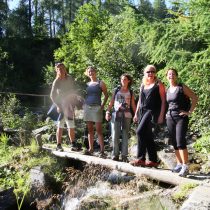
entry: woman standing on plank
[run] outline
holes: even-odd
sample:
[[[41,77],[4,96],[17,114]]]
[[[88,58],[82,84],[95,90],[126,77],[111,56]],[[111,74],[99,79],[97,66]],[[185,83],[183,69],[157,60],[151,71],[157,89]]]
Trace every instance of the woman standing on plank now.
[[[128,143],[130,127],[131,122],[132,118],[132,110],[134,114],[136,110],[136,105],[135,103],[133,91],[131,89],[132,82],[132,78],[129,74],[125,73],[120,76],[121,85],[114,90],[111,101],[110,102],[107,109],[105,118],[108,122],[111,118],[111,129],[113,145],[113,154],[112,159],[118,161],[119,159],[119,155],[120,151],[119,147],[120,143],[120,136],[122,133],[121,152],[121,159],[123,162],[127,162],[128,148]],[[114,111],[111,116],[110,112],[113,106],[114,106]]]
[[[144,70],[143,84],[141,84],[140,91],[139,99],[136,110],[134,118],[134,122],[138,122],[138,126],[136,131],[138,140],[137,154],[137,158],[129,163],[135,166],[140,166],[157,167],[159,164],[157,158],[157,153],[155,144],[154,140],[154,136],[152,131],[154,124],[158,123],[159,124],[163,123],[164,119],[165,109],[165,88],[163,84],[157,79],[156,74],[156,68],[152,65],[148,65]],[[149,160],[150,161],[146,162],[146,152],[148,153]]]
[[[89,150],[85,150],[85,154],[90,155],[94,152],[93,144],[94,142],[94,125],[95,123],[96,131],[98,136],[100,147],[100,157],[104,156],[104,141],[102,131],[103,111],[108,98],[107,89],[105,83],[102,81],[97,79],[97,75],[96,70],[94,67],[91,66],[86,69],[85,74],[89,77],[90,81],[87,84],[87,93],[85,101],[84,112],[84,121],[86,121],[87,122],[88,134]],[[102,92],[104,96],[103,103],[101,100],[102,94]]]
[[[171,137],[173,146],[174,146],[177,164],[175,168],[172,171],[179,174],[179,176],[186,176],[188,173],[188,152],[186,144],[186,135],[188,127],[188,123],[189,121],[188,116],[192,113],[196,106],[198,98],[194,92],[190,88],[185,85],[178,82],[178,72],[174,69],[169,69],[166,75],[169,82],[170,87],[168,88],[166,97],[168,105],[168,110],[166,116],[166,120],[169,133]],[[187,102],[191,99],[191,104]]]

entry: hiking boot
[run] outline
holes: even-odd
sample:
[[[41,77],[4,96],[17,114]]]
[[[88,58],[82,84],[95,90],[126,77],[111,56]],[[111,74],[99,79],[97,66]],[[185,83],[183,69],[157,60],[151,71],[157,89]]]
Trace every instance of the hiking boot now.
[[[179,173],[181,171],[182,167],[182,165],[181,164],[177,164],[172,170],[172,172],[177,173]]]
[[[62,144],[57,144],[56,151],[63,152],[64,151],[61,145]]]
[[[145,166],[145,160],[138,159],[134,159],[136,160],[133,160],[130,162],[129,163],[134,166]]]
[[[189,173],[188,166],[187,165],[182,165],[182,167],[178,175],[182,177],[187,177],[185,176]]]
[[[122,156],[122,162],[124,162],[128,163],[129,162],[127,156]]]
[[[113,155],[112,160],[117,161],[119,161],[119,156],[114,156]]]
[[[106,158],[106,154],[104,152],[100,152],[98,157],[102,158]]]
[[[158,167],[159,163],[157,162],[149,161],[147,162],[146,162],[145,166],[150,167]]]
[[[75,141],[71,143],[70,148],[72,151],[78,151],[78,148],[76,142]]]
[[[92,156],[93,155],[93,151],[91,150],[86,150],[83,152],[83,156],[84,155]]]

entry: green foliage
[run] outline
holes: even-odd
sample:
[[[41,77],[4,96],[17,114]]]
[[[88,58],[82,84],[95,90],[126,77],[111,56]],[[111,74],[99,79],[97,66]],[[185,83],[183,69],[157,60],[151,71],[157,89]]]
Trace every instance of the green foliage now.
[[[0,144],[2,144],[4,149],[5,154],[6,152],[8,147],[8,143],[9,139],[8,135],[4,133],[1,133],[0,138]]]
[[[20,102],[16,97],[14,94],[10,94],[6,97],[2,98],[1,110],[0,113],[4,127],[7,127],[15,129],[31,130],[36,126],[36,122],[35,117],[32,113],[32,112],[27,111],[27,109],[22,108]],[[24,113],[23,117],[20,116],[21,111],[22,112]]]
[[[181,203],[185,200],[192,189],[198,186],[198,184],[190,183],[189,184],[185,184],[181,186],[180,187],[179,191],[175,192],[172,196],[172,198],[175,202],[180,203]]]
[[[17,204],[18,206],[18,210],[20,210],[22,206],[23,202],[25,198],[25,197],[29,191],[30,187],[29,174],[22,171],[23,172],[19,172],[15,174],[15,181],[13,182],[11,182],[11,184],[14,188],[14,190],[13,191],[16,197]]]
[[[193,124],[191,129],[202,132],[207,130],[206,125],[210,124],[209,109],[210,100],[208,95],[210,80],[210,59],[209,61],[210,53],[210,44],[208,28],[210,27],[209,23],[210,21],[210,15],[206,6],[210,3],[206,0],[200,0],[198,1],[191,1],[180,6],[179,10],[178,12],[174,12],[174,17],[170,19],[167,19],[167,23],[163,22],[154,22],[153,24],[149,23],[144,25],[143,43],[140,50],[150,59],[152,63],[157,64],[160,69],[162,69],[159,75],[162,80],[166,82],[165,75],[165,69],[172,67],[177,69],[179,73],[179,78],[199,95],[199,103],[195,113],[192,117],[191,123]],[[189,12],[185,15],[179,11],[181,11]]]
[[[198,152],[206,154],[210,154],[210,133],[207,134],[196,140],[196,141],[193,145],[193,146],[197,152]]]

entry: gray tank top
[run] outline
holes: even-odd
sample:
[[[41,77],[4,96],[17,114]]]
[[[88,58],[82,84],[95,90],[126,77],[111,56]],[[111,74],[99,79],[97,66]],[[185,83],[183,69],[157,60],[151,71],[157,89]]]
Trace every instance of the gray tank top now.
[[[93,84],[88,83],[87,86],[87,90],[86,88],[87,94],[85,101],[86,104],[91,106],[92,105],[99,105],[100,107],[101,103],[101,100],[102,90],[100,86],[100,81],[96,82],[98,83],[91,83]]]
[[[166,100],[168,104],[168,110],[166,116],[168,118],[170,118],[172,114],[172,116],[179,116],[180,110],[179,90],[178,86],[175,91],[172,93],[168,88],[166,95]]]

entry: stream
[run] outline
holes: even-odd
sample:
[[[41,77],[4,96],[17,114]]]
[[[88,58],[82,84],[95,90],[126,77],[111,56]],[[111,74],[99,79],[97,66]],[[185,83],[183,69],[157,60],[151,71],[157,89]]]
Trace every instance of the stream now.
[[[85,165],[82,170],[75,169],[71,167],[66,169],[68,174],[68,177],[66,181],[67,185],[65,191],[61,204],[61,209],[66,210],[78,210],[101,209],[126,209],[131,210],[135,209],[152,210],[168,209],[173,210],[177,209],[176,205],[172,201],[170,197],[173,187],[168,185],[157,183],[154,182],[145,177],[138,177],[128,174],[114,170],[107,169],[102,166],[89,165]],[[77,175],[73,177],[76,172]]]

